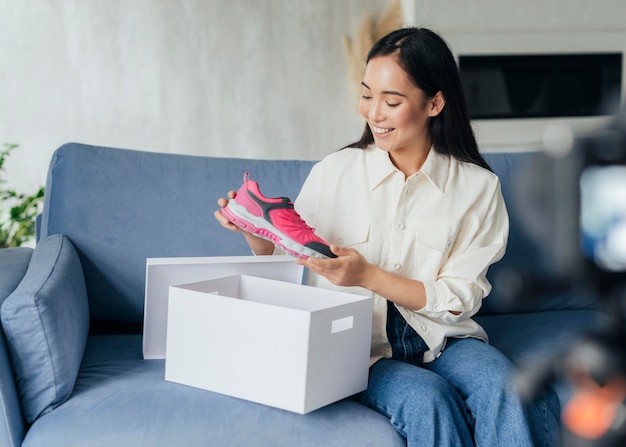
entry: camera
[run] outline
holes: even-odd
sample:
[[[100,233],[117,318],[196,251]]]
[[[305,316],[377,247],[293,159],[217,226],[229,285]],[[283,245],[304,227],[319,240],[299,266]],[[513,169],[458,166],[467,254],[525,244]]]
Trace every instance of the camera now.
[[[517,201],[535,210],[524,223],[527,233],[546,251],[551,263],[546,276],[539,281],[528,280],[537,296],[543,287],[565,286],[570,290],[585,290],[592,294],[608,316],[594,332],[573,335],[566,349],[543,358],[541,364],[522,369],[514,379],[521,396],[530,401],[546,386],[556,381],[567,382],[571,388],[571,397],[565,405],[562,416],[563,426],[562,445],[583,447],[590,446],[626,446],[626,332],[624,323],[626,306],[626,109],[622,111],[609,125],[594,132],[574,137],[568,128],[551,129],[558,138],[549,138],[544,144],[544,150],[516,181]]]

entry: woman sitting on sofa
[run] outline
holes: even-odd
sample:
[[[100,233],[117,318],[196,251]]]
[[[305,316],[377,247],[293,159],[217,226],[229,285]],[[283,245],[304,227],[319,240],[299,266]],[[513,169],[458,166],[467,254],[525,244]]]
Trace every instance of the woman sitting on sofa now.
[[[559,405],[557,396],[551,391],[526,408],[508,381],[515,366],[503,354],[487,343],[487,334],[472,318],[491,289],[486,277],[488,267],[504,255],[508,233],[508,218],[498,179],[480,154],[470,124],[456,61],[445,42],[435,33],[425,28],[408,28],[392,32],[377,42],[369,53],[363,80],[359,111],[367,122],[361,140],[323,159],[312,169],[294,205],[298,212],[321,238],[335,243],[329,247],[336,258],[309,258],[296,261],[308,267],[310,285],[346,289],[374,295],[374,308],[369,388],[355,397],[360,402],[386,415],[411,446],[510,446],[558,446]],[[255,255],[269,255],[275,252],[273,243],[244,232]],[[214,215],[229,230],[241,231],[218,211]],[[352,234],[351,241],[337,239],[336,234]],[[229,201],[222,197],[217,203],[224,208]]]

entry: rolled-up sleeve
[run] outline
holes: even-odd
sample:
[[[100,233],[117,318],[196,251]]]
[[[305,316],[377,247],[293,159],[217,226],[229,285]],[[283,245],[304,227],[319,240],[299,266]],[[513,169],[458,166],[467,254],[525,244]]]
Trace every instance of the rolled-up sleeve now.
[[[437,319],[450,323],[462,321],[472,316],[479,310],[483,298],[487,296],[491,290],[491,285],[486,277],[489,266],[503,257],[507,242],[509,225],[507,211],[501,192],[499,181],[495,181],[492,190],[485,193],[482,199],[459,225],[460,233],[452,246],[448,257],[441,267],[436,279],[423,281],[427,298],[426,306],[417,312],[433,319]]]

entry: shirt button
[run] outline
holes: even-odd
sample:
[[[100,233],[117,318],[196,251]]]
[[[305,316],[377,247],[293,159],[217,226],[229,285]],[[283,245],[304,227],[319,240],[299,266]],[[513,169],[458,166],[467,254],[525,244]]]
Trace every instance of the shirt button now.
[[[420,329],[424,332],[428,331],[427,330],[426,326],[422,324],[421,326],[420,324]]]
[[[339,237],[337,240],[339,244],[343,244],[344,240],[343,238]]]
[[[399,263],[395,263],[393,266],[394,269],[396,270],[400,270],[401,266],[401,264]]]
[[[434,310],[439,310],[439,305],[437,304],[436,303],[433,307]]]
[[[446,240],[446,248],[449,249],[451,248],[452,243],[449,239],[447,242]]]
[[[407,188],[403,190],[403,192],[406,196],[409,192],[409,189]]]
[[[403,230],[405,227],[406,226],[402,223],[398,223],[396,226],[398,230]]]

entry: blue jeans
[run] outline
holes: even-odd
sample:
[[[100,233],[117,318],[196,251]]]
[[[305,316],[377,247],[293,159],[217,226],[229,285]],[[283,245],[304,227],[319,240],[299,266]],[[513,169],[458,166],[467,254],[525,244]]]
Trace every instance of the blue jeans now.
[[[355,397],[358,401],[386,415],[398,432],[406,438],[408,446],[505,446],[509,447],[522,446],[552,447],[559,445],[559,423],[560,403],[554,391],[548,390],[529,407],[524,406],[517,394],[510,384],[510,377],[514,369],[512,362],[495,348],[480,340],[472,338],[449,339],[445,350],[434,362],[423,364],[420,357],[414,354],[419,349],[421,337],[411,334],[401,343],[393,339],[399,334],[410,334],[405,328],[398,330],[402,323],[396,321],[388,331],[394,352],[394,358],[380,360],[370,368],[368,389]],[[407,346],[412,355],[404,359],[399,347]]]

